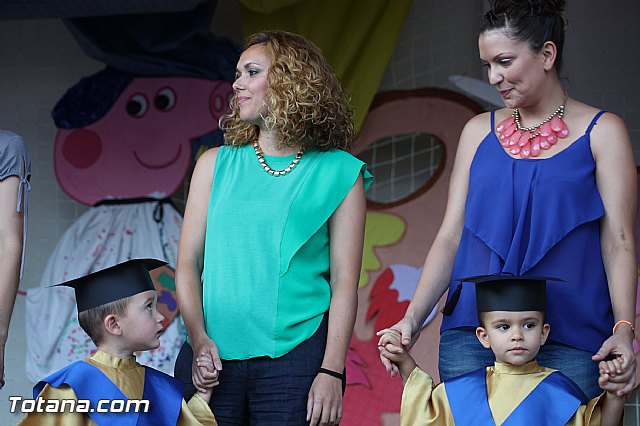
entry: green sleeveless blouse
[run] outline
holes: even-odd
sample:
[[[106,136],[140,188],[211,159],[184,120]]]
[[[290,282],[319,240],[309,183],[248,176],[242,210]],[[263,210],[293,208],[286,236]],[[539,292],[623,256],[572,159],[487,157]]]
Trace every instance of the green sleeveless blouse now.
[[[203,307],[207,333],[216,342],[222,359],[245,359],[263,356],[276,357],[282,356],[310,337],[317,329],[330,303],[330,268],[328,220],[352,187],[361,172],[364,177],[366,190],[373,178],[362,161],[341,150],[320,151],[312,149],[305,152],[297,166],[288,174],[278,177],[267,174],[259,163],[251,144],[239,147],[223,146],[218,151],[208,211],[205,243],[203,281]],[[290,164],[294,156],[265,156],[267,165],[280,171]]]

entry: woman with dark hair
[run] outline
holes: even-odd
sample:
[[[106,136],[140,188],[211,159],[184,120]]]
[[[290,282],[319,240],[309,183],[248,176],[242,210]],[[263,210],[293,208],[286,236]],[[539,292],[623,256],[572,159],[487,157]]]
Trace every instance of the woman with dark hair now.
[[[411,346],[418,337],[419,327],[446,290],[450,289],[441,331],[439,370],[442,380],[492,364],[491,351],[476,346],[474,330],[477,325],[474,288],[455,280],[464,277],[497,273],[561,278],[566,281],[549,283],[547,319],[552,331],[537,359],[541,365],[564,372],[592,398],[602,391],[598,386],[598,361],[614,356],[622,360],[622,370],[612,372],[614,382],[627,384],[620,393],[629,393],[635,384],[635,358],[632,348],[637,276],[634,235],[636,204],[636,170],[628,132],[620,117],[572,99],[562,85],[559,77],[564,39],[564,0],[495,0],[484,17],[479,37],[479,51],[490,81],[499,92],[507,108],[478,115],[468,122],[462,133],[450,184],[448,204],[443,222],[426,259],[419,285],[403,319],[391,327],[401,332],[403,345]],[[384,357],[383,362],[392,375],[398,370]]]
[[[204,152],[196,165],[191,182],[180,241],[176,277],[178,299],[189,337],[176,363],[177,376],[201,389],[216,382],[196,365],[197,355],[207,352],[213,359],[220,380],[212,398],[212,408],[220,425],[287,424],[294,425],[337,424],[341,419],[346,355],[355,320],[366,205],[364,191],[372,179],[364,163],[347,153],[354,136],[351,112],[345,92],[317,47],[299,35],[278,31],[251,35],[238,63],[230,114],[220,119],[225,133],[225,146]]]

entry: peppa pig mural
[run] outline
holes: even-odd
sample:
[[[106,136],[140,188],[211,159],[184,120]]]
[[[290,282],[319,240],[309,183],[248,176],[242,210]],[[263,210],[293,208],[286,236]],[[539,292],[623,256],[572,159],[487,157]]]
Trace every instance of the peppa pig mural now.
[[[184,179],[192,160],[192,140],[203,135],[218,130],[218,118],[226,111],[231,90],[231,83],[222,80],[214,81],[189,77],[134,77],[102,119],[80,128],[60,128],[56,137],[54,151],[54,160],[56,177],[60,185],[69,196],[84,204],[92,205],[109,198],[119,199],[145,197],[155,193],[157,197],[165,197],[174,193]],[[60,124],[65,125],[67,121],[60,120]]]
[[[75,221],[61,237],[48,261],[39,286],[27,292],[27,372],[29,379],[36,381],[70,362],[90,356],[96,348],[77,323],[74,293],[68,289],[50,286],[132,258],[158,258],[169,262],[163,269],[155,271],[152,277],[159,294],[158,307],[165,316],[165,328],[159,349],[141,354],[138,361],[170,373],[178,351],[185,338],[185,332],[177,308],[173,270],[175,266],[182,217],[169,198],[181,185],[202,140],[211,146],[223,141],[217,120],[226,110],[232,90],[229,81],[187,77],[141,77],[108,68],[84,79],[65,93],[52,112],[58,130],[54,146],[54,161],[56,178],[64,192],[77,201],[91,207]]]

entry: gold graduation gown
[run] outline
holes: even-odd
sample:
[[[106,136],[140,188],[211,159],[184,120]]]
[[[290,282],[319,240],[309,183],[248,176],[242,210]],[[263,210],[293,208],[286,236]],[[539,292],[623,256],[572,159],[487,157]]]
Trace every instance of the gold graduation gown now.
[[[488,402],[494,420],[496,425],[501,425],[511,413],[540,382],[555,370],[539,366],[535,360],[521,366],[508,365],[496,362],[494,366],[487,367],[486,378]],[[433,380],[427,373],[416,367],[408,378],[403,391],[401,410],[401,426],[416,426],[429,425],[448,426],[455,425],[445,388],[442,383],[434,386]],[[573,426],[600,425],[600,406],[603,400],[602,395],[589,401],[587,405],[580,405],[567,425]],[[532,419],[541,414],[532,413]]]
[[[98,350],[94,355],[90,357],[86,361],[98,368],[117,386],[128,399],[142,399],[145,371],[144,367],[137,363],[135,357],[123,359],[105,353]],[[31,412],[18,423],[19,426],[94,426],[97,424],[85,413],[43,413]],[[183,399],[177,425],[180,426],[195,425],[218,426],[209,405],[197,394],[190,399],[188,405]],[[61,399],[70,399],[77,400],[76,394],[71,387],[64,385],[59,388],[53,387],[47,384],[38,396],[38,401],[41,397],[46,400]]]

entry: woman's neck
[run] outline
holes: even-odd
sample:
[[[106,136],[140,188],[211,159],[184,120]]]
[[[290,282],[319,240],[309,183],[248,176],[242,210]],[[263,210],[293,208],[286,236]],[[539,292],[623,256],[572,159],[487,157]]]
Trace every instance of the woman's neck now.
[[[518,108],[523,121],[522,125],[526,127],[538,124],[552,113],[561,105],[565,105],[568,99],[566,92],[558,79],[554,79],[549,85],[540,90],[540,94],[528,104]]]
[[[300,148],[297,147],[279,146],[277,142],[277,138],[275,132],[266,131],[261,129],[258,138],[258,142],[264,154],[267,155],[283,156],[296,154]]]

